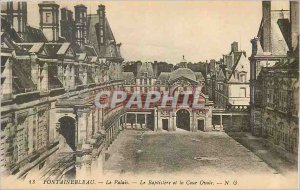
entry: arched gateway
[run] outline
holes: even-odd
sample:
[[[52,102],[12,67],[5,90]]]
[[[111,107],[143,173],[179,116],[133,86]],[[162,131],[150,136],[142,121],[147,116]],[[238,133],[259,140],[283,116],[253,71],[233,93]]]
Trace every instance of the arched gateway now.
[[[66,143],[73,149],[71,150],[76,150],[75,139],[76,138],[75,133],[75,120],[71,117],[65,116],[59,119],[60,126],[59,129],[59,133],[66,139]]]
[[[177,128],[183,129],[189,131],[190,131],[190,114],[188,110],[184,109],[181,109],[176,112],[176,124]]]

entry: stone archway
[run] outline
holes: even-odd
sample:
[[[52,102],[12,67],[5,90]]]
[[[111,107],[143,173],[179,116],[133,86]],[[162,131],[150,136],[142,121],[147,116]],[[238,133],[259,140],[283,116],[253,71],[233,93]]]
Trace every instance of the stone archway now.
[[[72,150],[76,150],[76,133],[75,135],[76,128],[75,119],[71,117],[67,116],[64,116],[58,120],[60,124],[59,131],[60,134],[64,137],[66,141],[65,142],[69,145]]]
[[[179,128],[185,130],[190,131],[190,114],[188,110],[184,109],[181,109],[176,112],[176,124],[177,128]]]

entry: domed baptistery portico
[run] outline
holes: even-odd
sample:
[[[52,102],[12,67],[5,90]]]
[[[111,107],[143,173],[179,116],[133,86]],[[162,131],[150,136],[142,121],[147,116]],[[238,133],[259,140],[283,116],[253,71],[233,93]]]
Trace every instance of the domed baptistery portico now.
[[[138,64],[135,83],[129,84],[124,86],[127,92],[139,91],[145,98],[151,91],[155,91],[161,94],[160,100],[152,104],[148,109],[132,107],[127,110],[127,121],[128,127],[137,128],[146,126],[146,127],[155,131],[182,131],[210,131],[212,128],[212,102],[208,101],[208,97],[205,93],[204,88],[204,78],[201,72],[196,72],[186,67],[186,63],[184,59],[180,64],[180,67],[171,71],[162,70],[158,71],[156,63],[142,63]]]
[[[169,97],[173,97],[175,99],[177,92],[178,96],[176,107],[170,103],[165,106],[161,105],[157,107],[157,126],[156,130],[164,130],[173,131],[177,130],[196,131],[200,130],[203,131],[210,131],[212,128],[211,122],[212,110],[212,104],[208,101],[208,97],[201,91],[204,87],[204,79],[201,73],[202,72],[196,73],[190,69],[183,67],[177,69],[170,73],[169,79],[166,85],[166,89],[169,93]],[[187,99],[187,104],[183,103],[186,102],[184,95],[190,93],[186,98]]]

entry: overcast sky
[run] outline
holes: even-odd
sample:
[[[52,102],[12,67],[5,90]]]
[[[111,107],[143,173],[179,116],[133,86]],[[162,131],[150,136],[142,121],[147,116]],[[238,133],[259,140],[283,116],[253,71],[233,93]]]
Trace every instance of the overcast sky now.
[[[99,4],[103,3],[106,7],[107,16],[117,42],[122,42],[121,52],[125,60],[160,61],[166,61],[172,63],[179,63],[182,59],[182,55],[185,55],[186,60],[192,62],[197,62],[212,59],[220,59],[222,55],[229,52],[231,42],[235,41],[239,42],[239,48],[246,51],[248,57],[251,51],[250,39],[256,36],[261,20],[262,10],[260,1],[246,1],[242,2],[234,1],[190,1],[186,2],[180,1],[104,1],[97,1],[87,2],[86,0],[84,4],[88,7],[88,13],[95,14]],[[38,2],[30,2],[28,5],[28,21],[30,25],[38,26],[39,22]],[[288,9],[288,3],[284,2],[272,2],[272,9]],[[73,11],[75,5],[80,3],[74,2],[60,3],[60,8],[66,7]]]

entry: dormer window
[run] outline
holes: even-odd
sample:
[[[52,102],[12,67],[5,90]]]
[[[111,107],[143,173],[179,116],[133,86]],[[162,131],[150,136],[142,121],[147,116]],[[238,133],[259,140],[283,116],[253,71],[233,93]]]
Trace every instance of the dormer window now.
[[[240,77],[240,81],[243,83],[247,82],[246,81],[246,73],[241,73],[239,79]]]

